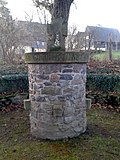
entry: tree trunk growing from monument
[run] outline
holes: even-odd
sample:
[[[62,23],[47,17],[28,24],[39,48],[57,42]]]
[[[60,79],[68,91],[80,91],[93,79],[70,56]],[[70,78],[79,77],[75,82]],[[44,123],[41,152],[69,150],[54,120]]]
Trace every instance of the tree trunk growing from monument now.
[[[48,51],[53,50],[56,48],[59,50],[65,50],[65,38],[67,37],[68,27],[68,20],[69,16],[70,8],[71,5],[74,0],[54,0],[54,3],[50,3],[49,1],[43,0],[45,1],[36,0],[35,2],[39,8],[40,4],[41,5],[50,11],[51,15],[51,24],[48,24],[47,28],[48,36],[48,42],[47,49]]]

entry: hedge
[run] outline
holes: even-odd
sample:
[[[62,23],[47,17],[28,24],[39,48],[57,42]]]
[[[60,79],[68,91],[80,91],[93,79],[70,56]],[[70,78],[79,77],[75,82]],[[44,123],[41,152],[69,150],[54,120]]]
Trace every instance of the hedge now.
[[[28,93],[28,75],[26,74],[11,74],[9,75],[4,75],[0,77],[0,94],[6,93],[6,94],[10,93],[21,92],[25,92],[27,91]]]
[[[0,76],[5,75],[19,74],[27,74],[28,70],[28,69],[27,65],[23,64],[24,65],[15,65],[11,66],[5,65],[0,65]]]
[[[120,92],[120,76],[116,75],[105,75],[101,74],[97,75],[96,73],[96,75],[92,74],[88,74],[87,77],[87,85],[86,83],[87,90],[97,91],[110,92]]]
[[[87,80],[86,87],[88,91],[94,91],[111,92],[120,92],[120,76],[116,75],[105,75],[101,74],[97,75],[93,74],[88,74],[87,76]],[[11,74],[9,75],[2,75],[0,78],[0,94],[5,93],[24,92],[28,91],[29,86],[28,79],[28,75],[26,74]]]
[[[110,74],[108,75],[112,74],[115,74],[113,69],[111,68],[95,68],[97,69],[93,68],[95,69],[87,69],[87,74]]]

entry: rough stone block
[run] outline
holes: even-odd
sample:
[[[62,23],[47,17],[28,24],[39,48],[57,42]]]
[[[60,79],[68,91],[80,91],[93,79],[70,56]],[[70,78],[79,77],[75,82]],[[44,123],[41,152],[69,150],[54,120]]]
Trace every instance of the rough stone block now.
[[[51,73],[50,80],[52,83],[55,82],[59,82],[59,78],[58,74],[54,74],[56,73],[52,74]]]
[[[75,109],[71,106],[65,106],[64,109],[64,116],[67,116],[74,115]]]
[[[88,109],[92,108],[91,107],[92,100],[88,98],[86,98],[86,108]]]
[[[63,115],[63,106],[60,102],[60,104],[54,104],[53,107],[53,116],[56,117],[62,117]]]
[[[46,102],[46,100],[45,96],[36,96],[36,101],[39,102]]]
[[[37,77],[36,78],[44,80],[48,80],[50,78],[48,77],[50,76],[46,75],[42,74],[44,75],[37,75]]]
[[[44,85],[47,86],[52,86],[52,83],[50,82],[44,82]]]
[[[41,94],[50,95],[54,96],[57,95],[61,95],[61,88],[59,87],[45,87],[41,90]]]
[[[60,131],[64,132],[68,130],[69,130],[70,126],[67,124],[63,124],[65,123],[61,124],[58,124],[58,127]]]
[[[48,103],[43,103],[39,108],[39,112],[42,113],[46,113],[52,115],[53,111],[53,105]]]
[[[82,127],[78,126],[79,127],[75,127],[74,130],[75,132],[80,133],[82,131]]]
[[[64,123],[68,124],[72,122],[72,120],[73,122],[75,118],[72,114],[71,116],[67,117],[64,118]]]
[[[77,74],[76,76],[75,74],[73,81],[72,80],[71,85],[76,85],[83,84],[83,80],[81,76],[79,75],[81,74]]]
[[[72,73],[73,71],[74,70],[69,68],[67,69],[63,69],[62,73]]]
[[[76,90],[71,88],[67,88],[63,90],[63,94],[67,94],[68,93],[69,94],[74,92],[74,94]]]
[[[57,97],[59,101],[64,102],[65,102],[66,99],[65,96],[59,96]]]
[[[24,102],[24,109],[29,110],[31,109],[31,103],[30,99],[25,99]]]
[[[60,80],[72,80],[73,79],[72,75],[68,74],[61,74],[60,76]]]

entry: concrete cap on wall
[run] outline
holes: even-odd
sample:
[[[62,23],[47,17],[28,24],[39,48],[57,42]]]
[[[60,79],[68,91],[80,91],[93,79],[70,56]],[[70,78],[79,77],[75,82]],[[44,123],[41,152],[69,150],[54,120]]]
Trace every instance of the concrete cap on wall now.
[[[25,62],[29,64],[50,64],[55,63],[53,64],[58,63],[87,63],[89,60],[89,52],[85,51],[76,52],[72,52],[56,51],[52,51],[50,52],[36,52],[26,53],[25,56]]]

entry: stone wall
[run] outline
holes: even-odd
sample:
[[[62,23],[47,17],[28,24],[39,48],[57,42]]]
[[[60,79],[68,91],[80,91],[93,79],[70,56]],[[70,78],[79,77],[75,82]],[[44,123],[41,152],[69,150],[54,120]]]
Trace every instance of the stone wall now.
[[[37,138],[48,139],[59,139],[77,136],[86,131],[86,98],[85,96],[86,92],[85,88],[86,82],[86,64],[81,63],[61,64],[56,63],[52,64],[28,64],[29,74],[29,94],[31,102],[31,111],[30,115],[31,131],[32,135]]]

